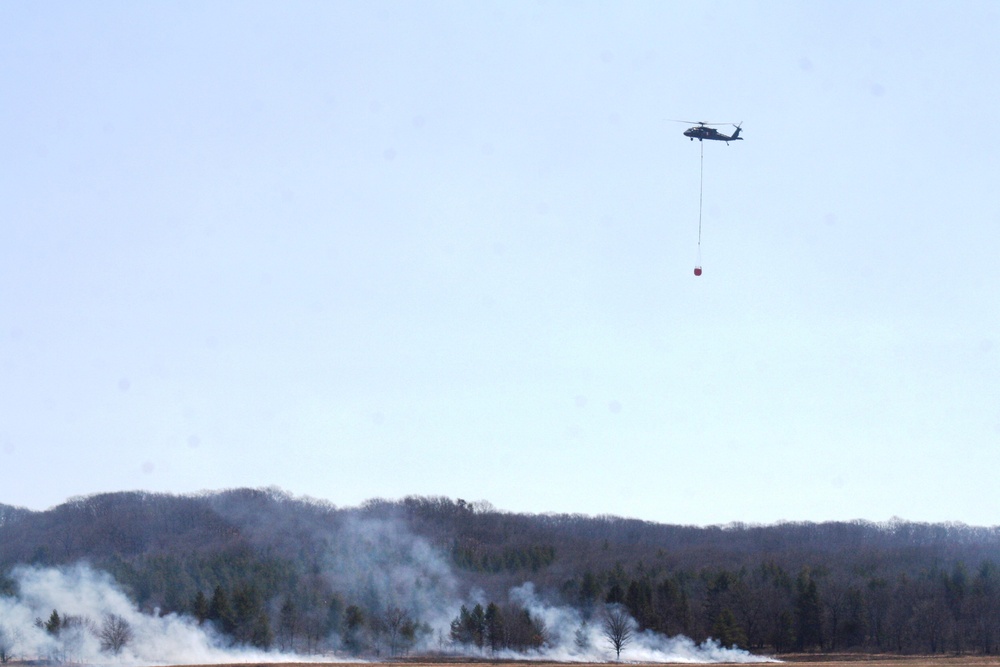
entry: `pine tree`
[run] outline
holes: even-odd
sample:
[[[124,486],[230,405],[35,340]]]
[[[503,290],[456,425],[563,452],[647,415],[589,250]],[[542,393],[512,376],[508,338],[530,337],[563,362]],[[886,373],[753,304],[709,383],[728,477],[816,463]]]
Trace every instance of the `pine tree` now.
[[[289,650],[294,651],[294,643],[298,628],[298,614],[293,602],[287,596],[279,612],[278,631],[278,635],[279,645],[282,650]]]
[[[344,613],[344,606],[342,601],[339,596],[335,595],[330,599],[327,609],[325,624],[326,633],[340,634],[342,626]]]
[[[580,604],[587,610],[591,609],[599,599],[601,594],[601,585],[597,577],[589,569],[583,573],[579,593]]]
[[[197,620],[200,625],[209,618],[210,610],[210,604],[207,598],[203,592],[199,590],[192,601],[191,606],[192,613]]]
[[[647,579],[633,580],[629,583],[625,596],[624,604],[632,616],[637,622],[641,630],[650,627],[653,614],[653,594],[652,587]]]
[[[54,608],[49,618],[44,624],[45,629],[49,634],[58,635],[60,630],[62,627],[62,620],[57,612]]]
[[[270,644],[270,625],[258,590],[254,584],[246,584],[237,588],[233,594],[232,607],[234,630],[233,634],[239,642],[262,647]],[[261,629],[267,627],[266,637]]]
[[[484,647],[485,631],[485,612],[481,604],[477,603],[473,609],[470,617],[473,640],[476,646],[480,648]]]
[[[249,632],[249,643],[255,647],[266,650],[270,648],[273,638],[268,617],[262,607],[251,622]]]
[[[796,588],[797,593],[795,605],[796,643],[799,650],[804,650],[822,647],[822,633],[821,610],[817,586],[815,581],[809,574],[808,570],[803,570],[797,579]]]
[[[220,585],[215,588],[209,607],[207,619],[216,623],[217,627],[221,632],[231,635],[235,629],[232,608],[225,590]]]
[[[342,641],[346,650],[355,655],[359,654],[363,647],[363,632],[365,620],[365,615],[361,608],[356,605],[350,605],[345,610],[344,616]]]
[[[747,642],[746,636],[742,627],[738,624],[732,611],[728,607],[724,607],[719,613],[716,618],[712,628],[712,635],[724,647],[745,647]]]
[[[494,654],[503,647],[504,639],[504,627],[503,618],[499,608],[494,602],[490,602],[485,612],[484,622],[485,640],[490,649]]]

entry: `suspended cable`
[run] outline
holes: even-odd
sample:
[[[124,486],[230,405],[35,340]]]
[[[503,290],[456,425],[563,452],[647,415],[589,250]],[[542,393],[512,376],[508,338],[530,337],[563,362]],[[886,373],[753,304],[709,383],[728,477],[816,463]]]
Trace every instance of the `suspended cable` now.
[[[701,246],[702,224],[703,196],[703,191],[704,155],[704,141],[698,141],[701,147],[700,166],[699,206],[698,239],[696,264],[694,270],[694,275],[699,277],[702,273],[701,262]]]
[[[699,253],[700,252],[702,225],[703,192],[704,153],[704,142],[699,142],[701,146],[700,169],[699,209],[698,241]]]

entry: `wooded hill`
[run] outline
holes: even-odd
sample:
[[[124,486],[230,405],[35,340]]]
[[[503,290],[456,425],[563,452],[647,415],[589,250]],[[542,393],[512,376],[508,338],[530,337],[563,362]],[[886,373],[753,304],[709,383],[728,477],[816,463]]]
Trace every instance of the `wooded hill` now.
[[[142,610],[185,613],[214,624],[237,643],[315,650],[337,641],[339,649],[397,653],[430,632],[430,622],[454,617],[450,635],[435,641],[489,642],[474,626],[489,601],[513,628],[523,620],[519,648],[545,642],[545,628],[508,593],[528,581],[547,604],[571,606],[589,614],[611,602],[625,606],[641,628],[762,651],[894,651],[906,653],[968,652],[989,654],[1000,651],[1000,529],[951,524],[844,522],[696,527],[659,524],[610,516],[528,515],[498,511],[487,503],[413,496],[400,501],[372,500],[357,508],[343,508],[273,490],[241,490],[186,496],[131,492],[79,497],[42,513],[0,504],[0,593],[15,596],[14,568],[19,565],[47,567],[85,562],[110,573]],[[472,591],[483,604],[473,608]]]

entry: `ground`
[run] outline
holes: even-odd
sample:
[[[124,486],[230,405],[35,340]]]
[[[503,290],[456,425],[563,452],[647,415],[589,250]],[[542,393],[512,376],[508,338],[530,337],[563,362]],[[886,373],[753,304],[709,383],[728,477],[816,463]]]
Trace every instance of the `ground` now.
[[[1000,667],[1000,656],[908,656],[860,654],[820,655],[804,654],[780,655],[780,659],[788,663],[808,663],[810,667]],[[391,664],[404,664],[408,667],[482,667],[486,665],[493,667],[607,667],[610,663],[561,663],[545,661],[473,661],[465,659],[459,660],[430,660],[417,658],[395,661]],[[232,665],[187,665],[182,667],[316,667],[317,663],[239,663]],[[336,663],[338,667],[373,667],[374,662],[356,663]],[[632,663],[624,659],[622,663],[634,667],[642,667],[646,665],[661,665],[665,663]]]

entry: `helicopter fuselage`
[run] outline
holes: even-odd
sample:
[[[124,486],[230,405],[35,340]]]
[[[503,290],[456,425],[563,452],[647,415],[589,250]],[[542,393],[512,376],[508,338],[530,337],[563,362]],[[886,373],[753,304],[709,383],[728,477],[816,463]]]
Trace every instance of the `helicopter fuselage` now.
[[[732,136],[724,134],[713,128],[702,125],[689,128],[682,133],[692,140],[697,139],[700,141],[707,140],[725,141],[726,142],[743,139],[739,137],[740,131],[739,127]]]

